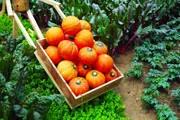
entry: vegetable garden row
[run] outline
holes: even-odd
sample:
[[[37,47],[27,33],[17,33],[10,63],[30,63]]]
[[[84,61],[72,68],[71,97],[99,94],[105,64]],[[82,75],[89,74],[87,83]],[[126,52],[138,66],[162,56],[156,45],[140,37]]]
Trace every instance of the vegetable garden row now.
[[[143,91],[143,95],[141,99],[147,109],[154,109],[158,120],[177,120],[180,116],[178,111],[173,111],[168,104],[162,102],[159,98],[164,92],[173,97],[177,109],[180,110],[180,85],[179,81],[180,77],[180,46],[179,42],[180,38],[180,1],[165,0],[153,1],[139,0],[141,1],[125,0],[66,0],[61,1],[55,0],[62,3],[61,8],[64,13],[68,16],[75,16],[80,19],[88,21],[91,27],[92,33],[94,40],[92,38],[90,48],[80,52],[74,52],[73,56],[65,54],[68,50],[62,51],[63,59],[71,60],[73,62],[65,63],[64,66],[76,63],[75,59],[77,56],[84,62],[94,64],[98,72],[106,73],[106,72],[113,68],[113,63],[112,58],[127,52],[134,52],[134,57],[131,64],[133,68],[124,75],[127,77],[134,77],[135,80],[142,79],[147,86]],[[33,119],[37,120],[41,119],[54,120],[77,120],[91,119],[100,120],[130,120],[129,116],[124,113],[126,107],[123,103],[123,99],[119,94],[112,90],[74,109],[70,109],[64,98],[55,87],[43,68],[39,63],[34,54],[34,49],[27,42],[19,29],[18,31],[19,35],[16,39],[12,37],[12,22],[6,13],[0,17],[0,91],[0,120]],[[30,0],[30,8],[41,29],[47,31],[54,27],[61,26],[62,20],[53,8],[48,5],[37,0]],[[101,58],[98,63],[94,60],[95,56],[91,58],[87,59],[88,49],[94,50],[95,41],[102,41],[100,43],[108,48],[103,54],[109,54],[107,60],[111,60],[106,68],[103,67],[101,65],[106,57]],[[38,39],[29,22],[26,14],[22,12],[19,15],[23,24],[34,42]],[[61,41],[56,49],[65,47],[64,44],[74,46],[68,40]],[[101,83],[99,85],[109,81],[105,73],[98,79]],[[178,83],[178,88],[173,90],[169,90],[174,82]],[[93,81],[85,92],[97,86]],[[78,44],[78,36],[75,42],[82,49],[82,45],[88,42]],[[142,74],[145,67],[148,71],[147,75]],[[84,36],[90,38],[91,32],[84,30],[89,36]],[[73,91],[78,96],[83,91]],[[67,83],[70,75],[65,74]],[[90,79],[84,73],[81,74],[87,79]],[[56,58],[54,64],[61,63],[60,60],[56,63]],[[94,55],[98,53],[96,48]],[[53,51],[51,47],[49,54]],[[43,35],[48,37],[47,33]],[[62,69],[59,66],[58,70]],[[114,73],[118,72],[115,69]],[[70,40],[72,38],[68,36]],[[132,120],[137,118],[131,118]]]

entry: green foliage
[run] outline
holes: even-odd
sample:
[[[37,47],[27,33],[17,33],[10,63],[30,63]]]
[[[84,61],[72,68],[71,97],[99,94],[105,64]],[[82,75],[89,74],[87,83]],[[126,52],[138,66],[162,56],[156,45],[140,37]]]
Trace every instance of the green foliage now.
[[[158,120],[177,120],[179,119],[175,116],[175,112],[173,112],[167,104],[163,104],[165,105],[156,105],[155,108],[157,112],[157,115],[156,113]]]
[[[179,88],[175,90],[172,90],[171,95],[172,96],[173,96],[175,101],[177,102],[178,106],[180,106],[180,88]]]
[[[41,90],[37,91],[36,90],[32,91],[32,87],[37,88],[35,87],[39,85],[33,86],[32,86],[31,82],[36,80],[37,78],[40,82],[41,79],[47,79],[47,75],[45,73],[43,69],[38,63],[33,53],[34,53],[34,48],[30,47],[27,42],[26,40],[22,40],[10,39],[11,37],[6,40],[6,46],[2,45],[0,45],[0,64],[1,62],[0,72],[0,117],[6,119],[4,120],[21,119],[31,119],[38,120],[44,117],[49,110],[50,106],[53,101],[59,104],[63,102],[63,98],[62,96],[58,94],[50,95],[50,92],[45,94],[45,89],[49,87],[45,87]],[[43,91],[42,95],[36,92],[41,92]],[[48,93],[48,96],[41,96],[43,95],[47,95]],[[22,42],[19,43],[19,41],[22,41]]]
[[[33,14],[33,15],[37,22],[40,27],[43,28],[47,27],[48,21],[52,21],[56,23],[56,24],[60,24],[61,19],[59,15],[57,13],[55,9],[51,6],[45,3],[41,2],[38,0],[30,0],[30,8]],[[59,2],[59,0],[54,0],[57,1]]]
[[[142,36],[147,33],[148,37],[148,38],[143,39],[143,41],[137,42],[139,46],[135,48],[135,55],[133,60],[132,63],[138,63],[145,64],[150,67],[146,78],[145,81],[149,86],[143,90],[143,95],[141,99],[145,102],[145,106],[148,108],[155,108],[157,112],[157,116],[158,120],[177,120],[176,114],[172,111],[168,105],[161,105],[159,102],[158,97],[160,94],[160,89],[162,90],[163,89],[170,88],[170,84],[172,81],[180,78],[180,54],[178,48],[178,43],[180,39],[180,29],[179,25],[180,21],[179,18],[174,18],[173,20],[169,22],[165,25],[162,25],[157,28],[150,27],[144,31],[145,29],[138,28],[138,34]],[[137,71],[136,70],[136,66],[135,66],[126,74],[129,74],[129,76],[133,76],[136,77],[136,76],[133,72]]]
[[[169,52],[168,56],[166,58],[167,63],[173,63],[175,64],[178,63],[176,64],[180,63],[180,51],[176,50]]]
[[[156,84],[152,84],[148,87],[150,88],[146,88],[142,91],[144,95],[145,96],[142,96],[141,100],[145,102],[145,106],[148,108],[151,108],[159,103],[157,99],[158,98],[154,98],[160,94],[160,92],[156,89],[158,88]]]
[[[159,71],[154,69],[150,69],[150,70],[147,77],[146,78],[146,83],[148,84],[151,83],[149,84],[154,84],[159,88],[161,87],[165,88],[169,88],[170,86],[170,85],[168,81],[168,76],[169,78],[168,73]]]
[[[45,115],[48,111],[52,102],[52,101],[56,101],[59,105],[62,101],[62,96],[58,95],[42,96],[40,96],[37,92],[33,92],[29,93],[26,90],[23,86],[20,86],[20,82],[16,83],[18,84],[11,82],[6,82],[3,87],[4,91],[3,92],[3,96],[1,100],[2,100],[0,104],[1,104],[0,106],[2,106],[2,111],[1,113],[5,119],[8,118],[8,120],[14,119],[16,118],[29,119],[29,117],[30,117],[36,120],[39,120],[40,117]]]
[[[124,74],[128,77],[132,77],[132,76],[136,78],[140,78],[142,74],[142,72],[143,64],[138,62],[134,62],[131,64],[133,67],[134,68]]]
[[[49,119],[57,120],[61,119],[62,120],[85,120],[83,119],[90,120],[103,120],[101,119],[108,120],[129,120],[124,113],[125,107],[122,103],[122,98],[113,91],[112,90],[107,93],[89,102],[84,104],[79,107],[72,110],[69,108],[67,104],[63,104],[57,107],[56,106],[52,104],[52,105],[49,112],[48,113],[46,119],[51,120]]]
[[[7,15],[8,14],[2,14],[4,15],[0,16],[0,27],[1,25],[0,33],[4,34],[5,33],[8,31],[12,33],[13,26],[13,22],[11,18],[10,20]],[[26,30],[29,28],[33,29],[32,28],[32,27],[29,21],[28,21],[24,19],[23,20],[21,16],[20,19],[22,23]],[[18,28],[18,33],[21,35],[22,34],[20,30]]]
[[[1,55],[0,60],[0,72],[4,74],[8,77],[9,77],[9,73],[10,75],[9,70],[10,68],[10,71],[13,67],[14,66],[13,57],[9,52],[8,54],[6,47],[2,45],[0,45],[0,57]],[[7,77],[6,79],[8,79]],[[10,63],[12,64],[9,64]]]
[[[142,1],[126,0],[121,1],[119,0],[81,0],[65,0],[61,1],[59,0],[55,0],[62,3],[61,9],[64,12],[66,16],[72,15],[76,16],[81,19],[85,19],[85,20],[89,21],[92,27],[92,31],[96,40],[100,40],[104,42],[108,45],[111,54],[113,54],[116,46],[118,46],[118,50],[123,53],[127,48],[131,42],[135,40],[140,34],[138,34],[140,27],[142,35],[142,31],[146,32],[154,26],[163,22],[167,22],[175,13],[171,12],[171,11],[176,5],[178,9],[179,1],[164,0],[156,1],[152,1],[140,0]],[[50,6],[37,0],[31,0],[30,5],[32,11],[37,21],[40,26],[45,27],[49,21],[53,22],[60,25],[61,20],[59,16],[52,6]]]
[[[176,79],[180,78],[180,64],[167,64],[169,75],[169,79],[172,80],[178,78]]]

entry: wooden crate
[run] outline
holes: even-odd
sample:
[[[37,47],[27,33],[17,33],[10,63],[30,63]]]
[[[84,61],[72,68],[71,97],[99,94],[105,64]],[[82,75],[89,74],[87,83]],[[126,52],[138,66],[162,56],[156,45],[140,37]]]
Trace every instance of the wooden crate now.
[[[16,37],[17,37],[17,26],[20,28],[29,45],[35,48],[36,49],[35,54],[38,60],[45,70],[51,79],[54,84],[61,94],[65,96],[66,101],[72,109],[96,97],[117,86],[120,82],[120,81],[124,76],[118,69],[114,64],[114,69],[118,72],[118,76],[116,79],[106,83],[81,95],[77,96],[74,94],[70,88],[67,83],[63,78],[59,72],[58,72],[56,67],[52,62],[44,50],[48,45],[45,40],[43,35],[40,30],[32,14],[30,9],[29,9],[26,11],[29,19],[32,26],[36,32],[39,39],[39,40],[36,41],[36,46],[34,43],[28,34],[28,33],[25,29],[18,16],[18,15],[15,13],[19,11],[14,12],[11,7],[11,3],[10,0],[6,0],[7,4],[7,8],[8,16],[14,20],[13,25],[13,36]],[[41,1],[48,4],[53,6],[57,11],[59,15],[60,15],[62,19],[66,17],[59,7],[60,5],[61,4],[53,0],[39,0]]]
[[[119,85],[119,84],[121,80],[124,76],[120,70],[114,65],[114,69],[118,72],[118,76],[116,79],[106,83],[102,85],[83,94],[78,96],[75,95],[70,88],[67,83],[58,71],[56,67],[52,62],[46,53],[44,49],[46,48],[48,44],[46,43],[45,39],[40,39],[42,40],[37,40],[36,47],[37,45],[37,51],[36,49],[35,54],[37,58],[41,64],[42,65],[49,76],[54,84],[62,95],[66,96],[65,97],[66,102],[68,103],[71,108],[72,109],[86,102],[91,100],[96,97]]]

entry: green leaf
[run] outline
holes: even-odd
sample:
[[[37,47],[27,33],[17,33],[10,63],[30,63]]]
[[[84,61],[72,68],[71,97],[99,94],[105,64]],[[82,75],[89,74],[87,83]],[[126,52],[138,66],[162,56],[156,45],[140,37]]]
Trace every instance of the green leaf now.
[[[166,104],[162,105],[156,105],[155,108],[157,111],[157,118],[161,120],[166,120],[164,119],[173,120],[178,120],[178,119],[175,112],[173,112],[171,108]]]
[[[13,56],[7,52],[7,49],[5,48],[6,47],[0,44],[0,72],[2,72],[5,77],[8,78],[9,78],[9,73],[11,70],[14,64],[13,60]]]
[[[39,114],[39,113],[35,111],[33,114],[34,118],[33,116],[34,120],[40,120],[41,114]]]
[[[11,82],[6,82],[5,86],[7,94],[12,97],[14,97],[15,96],[14,91],[14,86],[15,84]]]
[[[12,36],[9,36],[6,42],[6,47],[8,51],[8,52],[12,54],[15,49],[16,45],[16,39],[13,39]]]
[[[19,105],[13,105],[13,109],[18,117],[24,117],[28,114],[28,110],[24,108],[20,108],[22,107]]]
[[[48,21],[48,26],[51,27],[58,27],[58,25],[50,21]]]
[[[140,25],[137,30],[136,33],[138,35],[142,35],[147,34],[153,30],[152,25],[142,28],[142,25]]]
[[[0,73],[0,87],[1,89],[4,85],[6,81],[6,79],[2,73]]]

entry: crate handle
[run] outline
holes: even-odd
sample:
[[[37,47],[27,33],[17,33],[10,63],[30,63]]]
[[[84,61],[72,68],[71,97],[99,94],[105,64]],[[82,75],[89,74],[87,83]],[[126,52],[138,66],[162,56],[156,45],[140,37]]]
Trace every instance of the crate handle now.
[[[53,6],[56,10],[62,19],[64,19],[66,16],[65,15],[60,8],[61,3],[57,2],[53,0],[39,0],[41,1],[48,4]]]
[[[18,33],[17,32],[17,26],[19,27],[27,41],[29,45],[35,48],[36,50],[36,46],[33,41],[30,37],[28,33],[21,22],[16,12],[15,13],[12,9],[10,0],[8,0],[6,1],[7,11],[9,18],[13,19],[13,37],[16,37]],[[44,37],[38,25],[37,24],[37,23],[34,18],[29,8],[26,12],[27,12],[28,18],[33,28],[37,34],[37,36],[39,39],[43,39]]]
[[[18,33],[17,32],[17,26],[19,27],[27,41],[29,45],[35,48],[36,50],[36,46],[33,41],[30,37],[28,33],[21,22],[16,12],[13,11],[11,6],[11,2],[10,0],[6,0],[7,13],[8,13],[9,18],[13,19],[14,23],[13,21],[13,37],[16,37]],[[29,19],[31,24],[33,28],[37,34],[37,36],[39,39],[43,39],[44,37],[32,14],[30,9],[29,9],[25,12],[27,12],[28,18]],[[62,19],[64,19],[66,17],[62,11],[61,12],[60,5],[62,4],[53,0],[39,0],[41,1],[48,4],[53,6],[56,10]]]
[[[2,10],[0,12],[0,16],[4,14],[5,12],[6,0],[3,0],[2,3],[2,8],[1,6]]]
[[[30,45],[36,49],[36,47],[34,43],[27,32],[20,20],[15,12],[13,12],[14,18],[15,21],[21,30],[24,36],[25,37],[29,44]]]
[[[6,7],[8,15],[9,18],[12,19],[13,19],[14,15],[13,17],[13,10],[12,9],[10,0],[6,0]]]

